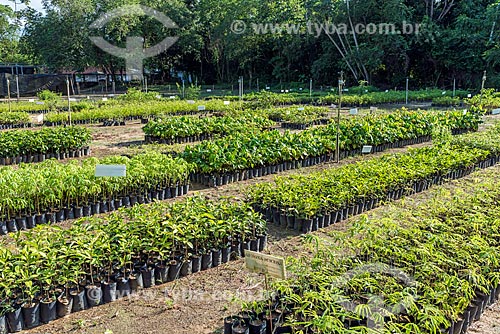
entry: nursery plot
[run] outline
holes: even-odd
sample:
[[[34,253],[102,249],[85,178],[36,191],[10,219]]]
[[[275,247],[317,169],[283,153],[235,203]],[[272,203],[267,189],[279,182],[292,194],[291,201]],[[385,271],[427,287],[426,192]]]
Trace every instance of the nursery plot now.
[[[141,293],[137,298],[124,299],[79,313],[73,314],[66,318],[27,332],[31,334],[43,332],[54,334],[63,332],[101,334],[107,330],[124,334],[143,333],[163,334],[167,331],[174,334],[201,333],[210,334],[221,331],[224,317],[238,313],[242,300],[262,299],[263,289],[263,278],[244,270],[244,264],[242,260],[226,264],[216,269],[183,278],[177,281],[148,290],[145,295]],[[490,170],[477,172],[461,180],[437,187],[429,192],[421,193],[373,211],[370,215],[375,220],[387,214],[388,208],[393,212],[400,212],[400,207],[409,209],[418,208],[423,203],[440,203],[442,194],[449,192],[455,196],[446,196],[450,199],[486,190],[481,186],[486,180],[490,180],[490,187],[495,184],[496,176],[500,171],[499,167],[495,167]],[[276,241],[271,234],[267,253],[280,256],[294,256],[298,257],[311,253],[311,247],[304,247],[301,237],[288,238]],[[352,224],[343,222],[314,233],[326,239],[332,231],[336,235]],[[489,334],[493,332],[476,331],[479,333]],[[481,323],[489,321],[483,317]]]

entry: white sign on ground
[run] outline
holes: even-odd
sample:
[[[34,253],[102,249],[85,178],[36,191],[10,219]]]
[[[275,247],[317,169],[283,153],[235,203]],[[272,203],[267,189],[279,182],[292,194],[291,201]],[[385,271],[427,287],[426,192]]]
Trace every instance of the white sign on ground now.
[[[304,107],[300,107],[299,109],[298,107],[298,111],[303,111],[306,109]]]
[[[213,91],[210,89],[205,90],[209,93]]]
[[[377,112],[378,111],[378,107],[370,107],[370,112]]]
[[[468,94],[468,96],[466,97],[471,98],[472,96],[472,94]]]
[[[354,109],[350,109],[350,115],[357,115],[358,113],[358,109],[356,108],[352,108]]]
[[[493,109],[492,112],[493,115],[497,115],[500,114],[500,109]]]
[[[230,101],[224,101],[224,105],[227,105],[225,106],[230,105]]]
[[[272,256],[256,252],[245,250],[245,260],[246,268],[251,272],[262,274],[266,274],[270,276],[282,279],[286,279],[285,259],[281,258]]]
[[[39,114],[41,115],[37,116],[37,122],[42,123],[44,119],[44,115],[43,114]]]
[[[188,100],[187,103],[189,104],[193,104],[196,102],[193,100]]]
[[[205,111],[206,109],[205,105],[202,105],[198,106],[198,111]]]
[[[96,165],[95,173],[95,177],[125,177],[126,175],[126,165]]]
[[[29,99],[29,102],[33,103],[34,101],[35,103],[35,99]]]
[[[364,147],[363,145],[362,153],[364,154],[368,154],[372,152],[372,146],[365,145]]]
[[[176,96],[171,96],[168,98],[172,99],[176,99]]]
[[[44,102],[42,101],[40,102],[36,102],[37,105],[44,105]]]
[[[103,101],[108,101],[108,98],[103,97],[102,100]]]

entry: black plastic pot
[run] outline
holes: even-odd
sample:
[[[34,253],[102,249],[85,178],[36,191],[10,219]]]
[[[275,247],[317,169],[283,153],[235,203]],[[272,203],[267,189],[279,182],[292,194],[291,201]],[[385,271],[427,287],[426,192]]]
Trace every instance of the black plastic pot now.
[[[35,227],[36,226],[36,222],[35,217],[34,215],[30,215],[26,217],[26,225],[28,229],[31,229]]]
[[[266,322],[262,320],[258,319],[253,319],[255,320],[251,320],[249,324],[249,330],[250,334],[266,334],[267,330]]]
[[[130,283],[129,279],[123,278],[119,278],[121,279],[118,279],[116,290],[116,298],[119,299],[130,295],[131,294],[131,290]]]
[[[24,305],[23,304],[22,311],[24,326],[27,329],[31,329],[39,326],[40,324],[40,304],[38,303],[34,303],[34,305]]]
[[[27,224],[26,217],[17,217],[15,218],[18,230],[27,230]]]
[[[57,299],[56,304],[56,308],[57,318],[62,318],[70,314],[71,314],[73,304],[73,300],[70,296],[69,300],[65,295],[62,295]]]
[[[91,209],[90,205],[84,205],[82,208],[82,214],[83,216],[81,217],[90,217],[92,214],[92,207]]]
[[[22,331],[23,329],[23,318],[21,308],[19,305],[14,311],[10,312],[9,311],[6,315],[7,324],[9,329],[9,333],[13,333]]]
[[[192,273],[195,273],[200,271],[201,269],[201,257],[199,256],[194,256],[191,258],[192,266]]]
[[[142,289],[143,285],[142,278],[142,274],[140,273],[136,274],[134,274],[129,276],[129,282],[131,294],[137,293],[139,288],[141,287]]]
[[[155,285],[154,278],[155,277],[154,268],[150,269],[148,268],[144,268],[146,269],[141,269],[142,279],[144,289],[145,288],[149,288]]]
[[[56,215],[56,222],[61,222],[65,220],[65,211],[66,210],[62,209],[60,210],[55,213]]]
[[[239,320],[240,318],[236,316],[230,316],[225,318],[224,319],[224,334],[232,334],[232,328],[233,324]]]
[[[157,264],[155,268],[155,282],[158,284],[162,284],[168,281],[168,276],[169,266],[164,264]]]
[[[91,308],[100,305],[102,302],[103,293],[101,285],[91,285],[85,287],[85,291],[88,305]]]
[[[189,275],[192,274],[192,259],[190,259],[186,261],[183,261],[181,266],[180,273],[180,277],[184,277]]]
[[[65,219],[68,220],[73,219],[75,218],[74,211],[72,207],[68,207],[70,208],[65,208],[64,211]]]
[[[222,265],[222,250],[212,250],[212,266],[213,268],[218,267],[221,263]]]
[[[232,326],[232,334],[249,334],[249,327],[247,323],[245,321],[241,320],[237,320]]]
[[[40,319],[42,323],[47,324],[52,321],[53,321],[57,318],[56,305],[56,301],[54,300],[50,300],[46,301],[42,301],[40,304]]]
[[[11,219],[5,222],[7,227],[9,233],[10,232],[14,233],[18,231],[18,228],[15,219]]]
[[[1,315],[3,316],[0,316],[0,334],[8,334],[8,330],[7,323],[5,315]]]
[[[87,307],[87,302],[85,294],[86,294],[84,290],[79,291],[73,291],[70,293],[73,300],[72,303],[72,313],[81,311],[86,309]]]
[[[131,205],[130,197],[128,196],[126,196],[122,198],[122,205],[126,207],[130,207]]]
[[[250,240],[250,250],[253,251],[258,252],[259,250],[259,243],[258,239],[254,239]]]
[[[117,297],[116,299],[117,283],[115,282],[104,282],[102,283],[103,297],[103,301],[104,303],[108,303],[116,301]]]
[[[230,261],[231,247],[232,246],[227,246],[222,249],[222,254],[221,263],[226,263]]]
[[[46,215],[44,214],[38,214],[36,215],[35,216],[35,223],[36,225],[45,224],[47,223],[46,219]]]
[[[242,257],[245,257],[245,252],[246,250],[250,250],[250,241],[251,240],[245,241],[240,243],[241,253]]]
[[[234,241],[231,247],[231,254],[234,260],[242,256],[241,251],[240,242]]]
[[[202,255],[202,259],[201,270],[206,270],[212,267],[212,253],[213,252],[209,251],[208,252]]]
[[[100,212],[100,203],[91,203],[90,205],[91,211],[91,215],[99,214]]]
[[[313,228],[313,219],[304,219],[303,222],[303,227],[302,232],[307,233],[308,233],[312,232]]]
[[[172,260],[169,264],[168,281],[172,281],[178,278],[179,277],[182,264],[182,261]]]
[[[84,208],[82,207],[75,207],[73,210],[73,214],[74,218],[76,218],[77,219],[85,216],[84,212]]]
[[[179,193],[178,192],[178,187],[172,187],[170,188],[171,196],[172,198],[177,197]]]
[[[0,221],[0,235],[6,235],[8,232],[7,225],[5,221]]]
[[[100,213],[107,213],[109,210],[108,202],[106,201],[104,201],[100,203]]]
[[[262,252],[267,246],[268,236],[266,235],[261,235],[257,236],[259,240],[259,252]]]

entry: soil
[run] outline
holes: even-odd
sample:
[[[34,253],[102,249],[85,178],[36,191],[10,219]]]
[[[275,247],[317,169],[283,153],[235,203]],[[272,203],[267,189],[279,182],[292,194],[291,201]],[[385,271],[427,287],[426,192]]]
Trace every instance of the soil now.
[[[237,313],[241,308],[241,300],[250,301],[262,298],[264,291],[264,279],[258,275],[247,272],[242,259],[222,266],[189,276],[167,284],[144,290],[137,295],[95,308],[70,315],[46,325],[24,332],[32,334],[50,333],[95,334],[109,333],[132,334],[199,334],[220,333],[224,317]],[[139,123],[132,122],[123,127],[108,127],[90,126],[94,134],[93,155],[98,157],[114,154],[129,154],[132,146],[140,143],[144,137]],[[271,224],[269,244],[266,253],[284,257],[305,255],[308,251],[301,242],[302,238],[297,232],[281,229]],[[273,181],[274,175],[241,182],[217,188],[208,188],[195,185],[194,190],[213,198],[224,196],[242,196],[243,190],[251,184]],[[478,323],[474,324],[470,332],[485,334],[500,333],[500,305],[494,305],[486,312]],[[307,173],[337,166],[335,162],[297,170],[293,170],[280,174]],[[314,233],[323,236],[337,230],[344,230],[351,221],[346,221]],[[369,156],[352,158],[341,161],[340,166],[362,159],[372,158],[374,154]],[[411,196],[414,203],[425,200],[428,192]],[[452,182],[446,187],[456,187],[460,183]],[[406,148],[385,152],[404,152]],[[385,209],[383,207],[374,210],[371,215]],[[491,123],[492,117],[487,117],[487,123]],[[70,226],[70,221],[62,226]]]

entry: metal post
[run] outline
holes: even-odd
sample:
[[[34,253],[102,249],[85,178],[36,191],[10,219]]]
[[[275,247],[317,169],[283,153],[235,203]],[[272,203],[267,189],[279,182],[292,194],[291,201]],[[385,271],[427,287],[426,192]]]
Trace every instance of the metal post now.
[[[454,77],[453,82],[453,97],[455,97],[456,93],[456,80]]]
[[[257,79],[257,92],[260,91],[259,86],[259,80],[257,77],[256,81]]]
[[[344,82],[344,73],[342,70],[340,73],[340,78],[338,82],[339,90],[339,101],[337,113],[336,142],[336,159],[337,163],[340,163],[340,116],[342,104],[342,94]]]
[[[113,94],[116,94],[116,87],[114,79],[112,82],[112,90]]]
[[[145,92],[148,93],[148,84],[147,77],[144,78],[145,86]]]
[[[409,93],[409,78],[407,78],[406,81],[406,105],[408,105]]]
[[[183,78],[182,83],[182,97],[184,100],[185,96],[185,81]]]
[[[481,89],[480,100],[480,108],[482,105],[483,92],[484,90],[485,84],[487,77],[486,75],[487,71],[485,70],[483,74]]]
[[[309,86],[310,93],[310,97],[312,97],[313,82],[313,80],[311,77],[310,82],[310,88]]]
[[[10,90],[10,81],[7,77],[6,81],[7,79],[7,86],[8,100],[9,112],[11,112],[11,105]]]
[[[70,83],[68,78],[66,78],[67,91],[68,103],[68,113],[69,123],[70,127],[72,125],[71,112],[70,94]]]
[[[19,75],[16,75],[16,82],[17,98],[17,102],[21,101],[20,100],[19,82]]]

